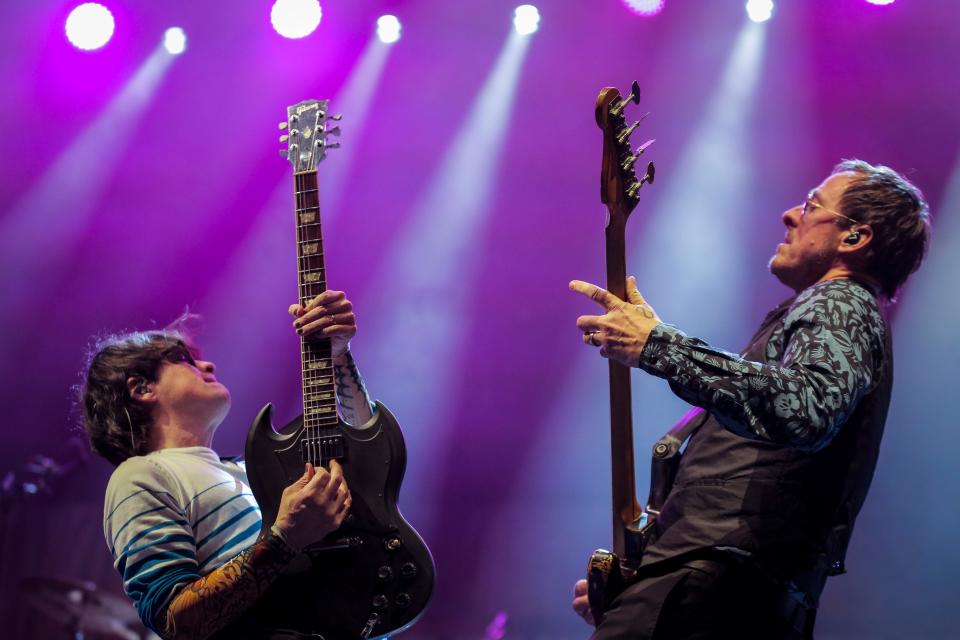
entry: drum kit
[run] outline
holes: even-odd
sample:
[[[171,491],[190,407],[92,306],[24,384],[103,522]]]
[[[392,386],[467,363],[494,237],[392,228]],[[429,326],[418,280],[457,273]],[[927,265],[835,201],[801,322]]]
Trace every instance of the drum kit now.
[[[77,640],[159,640],[158,636],[144,627],[131,603],[125,598],[99,591],[93,582],[72,579],[43,577],[25,578],[21,583],[24,600],[34,615],[43,616],[46,627],[63,630],[62,637]]]

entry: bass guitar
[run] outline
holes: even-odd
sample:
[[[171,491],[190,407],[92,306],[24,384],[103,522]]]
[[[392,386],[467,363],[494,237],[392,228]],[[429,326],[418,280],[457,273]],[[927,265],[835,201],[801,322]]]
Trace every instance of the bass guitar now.
[[[277,431],[272,425],[270,403],[260,411],[248,433],[245,453],[249,483],[262,512],[264,533],[276,519],[283,489],[301,477],[306,462],[322,467],[335,458],[341,465],[352,496],[352,507],[342,526],[318,544],[308,547],[251,608],[244,620],[243,628],[293,632],[291,636],[329,639],[382,638],[410,627],[422,615],[433,593],[435,569],[428,547],[398,510],[398,496],[406,465],[405,443],[397,420],[383,404],[377,402],[372,424],[357,428],[343,423],[338,417],[329,339],[301,339],[303,415]],[[290,131],[280,139],[288,144],[284,154],[293,165],[297,242],[299,303],[304,306],[327,289],[316,166],[336,144],[326,138],[340,130],[328,127],[328,120],[338,120],[340,116],[328,116],[328,101],[308,100],[289,107],[282,128]]]
[[[641,508],[636,496],[633,449],[630,377],[630,368],[610,358],[609,363],[611,430],[611,455],[613,522],[613,550],[599,549],[592,554],[587,568],[588,598],[595,623],[599,625],[614,598],[632,582],[639,566],[643,550],[654,532],[654,521],[671,482],[676,469],[670,462],[677,450],[661,442],[654,448],[650,499],[645,509]],[[639,104],[640,90],[638,83],[633,82],[629,96],[622,96],[617,89],[608,87],[601,90],[595,108],[596,121],[603,133],[601,181],[601,200],[607,209],[605,234],[606,270],[606,288],[620,299],[626,300],[625,230],[627,219],[637,205],[639,192],[643,185],[654,182],[655,163],[647,163],[643,176],[638,178],[635,168],[638,160],[655,140],[649,140],[633,151],[629,137],[646,116],[627,126],[625,112],[630,102]]]

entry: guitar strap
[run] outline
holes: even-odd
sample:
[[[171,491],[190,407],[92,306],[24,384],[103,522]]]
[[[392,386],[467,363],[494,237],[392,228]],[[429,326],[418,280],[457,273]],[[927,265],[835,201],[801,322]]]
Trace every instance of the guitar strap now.
[[[684,443],[700,429],[710,415],[708,411],[700,408],[694,408],[678,423],[659,439],[653,447],[653,458],[651,468],[651,487],[647,510],[659,511],[672,487],[682,455],[681,449]],[[792,297],[784,301],[768,313],[746,347],[740,352],[741,356],[754,360],[762,360],[766,344],[775,327],[782,319],[796,298]]]

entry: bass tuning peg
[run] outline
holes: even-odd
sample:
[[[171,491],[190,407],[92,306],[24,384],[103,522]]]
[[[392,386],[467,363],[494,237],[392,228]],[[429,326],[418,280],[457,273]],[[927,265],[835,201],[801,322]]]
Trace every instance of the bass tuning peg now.
[[[622,145],[626,143],[632,133],[640,123],[642,119],[639,119],[630,126],[622,131],[618,136],[617,140],[620,145]]]
[[[636,198],[639,191],[644,184],[652,184],[654,180],[655,170],[654,162],[650,162],[647,166],[646,174],[639,181],[634,181],[626,191],[627,196],[631,198]]]
[[[621,165],[621,167],[624,171],[628,171],[634,165],[637,160],[655,141],[655,139],[650,139],[639,146],[634,154],[626,158]]]
[[[654,182],[655,170],[655,166],[652,161],[648,163],[647,168],[646,174],[644,178],[644,181],[651,184]]]
[[[623,97],[609,108],[610,115],[619,116],[631,101],[639,105],[640,95],[640,89],[638,81],[634,81],[631,86],[631,93],[628,95]]]

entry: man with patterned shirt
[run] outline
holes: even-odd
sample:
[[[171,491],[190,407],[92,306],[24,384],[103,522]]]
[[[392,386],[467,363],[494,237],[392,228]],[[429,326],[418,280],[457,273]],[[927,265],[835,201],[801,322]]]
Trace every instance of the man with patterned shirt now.
[[[855,518],[865,498],[876,462],[892,385],[892,353],[889,328],[882,313],[880,299],[890,300],[923,259],[929,236],[929,211],[919,191],[893,170],[859,161],[844,161],[800,204],[782,214],[787,234],[769,263],[772,274],[798,294],[772,310],[741,355],[721,351],[662,322],[629,277],[626,302],[593,285],[575,280],[569,287],[605,307],[604,316],[582,316],[576,321],[586,343],[600,348],[600,354],[667,380],[674,393],[695,406],[662,441],[676,450],[690,433],[672,489],[661,510],[653,543],[645,550],[637,580],[614,601],[593,638],[810,638],[819,597],[827,576],[843,572],[843,560]],[[584,580],[576,584],[573,608],[591,623]]]
[[[93,352],[81,392],[85,429],[93,449],[117,466],[105,492],[104,533],[127,592],[144,623],[165,638],[205,639],[238,618],[267,588],[299,550],[338,528],[352,503],[339,463],[331,461],[329,471],[307,464],[303,476],[284,490],[278,515],[268,535],[260,537],[262,522],[243,465],[223,460],[210,448],[214,433],[230,407],[230,392],[215,379],[213,363],[201,360],[188,338],[176,328],[113,336],[100,342]],[[330,337],[337,397],[343,420],[360,428],[372,422],[372,406],[349,350],[349,341],[357,332],[351,303],[340,291],[326,291],[305,306],[291,305],[295,330],[306,338]]]

